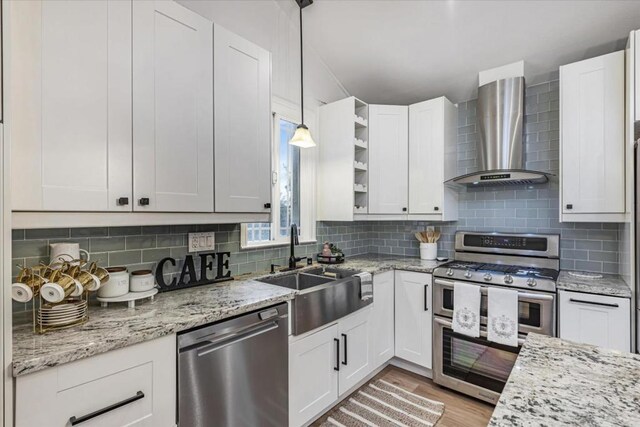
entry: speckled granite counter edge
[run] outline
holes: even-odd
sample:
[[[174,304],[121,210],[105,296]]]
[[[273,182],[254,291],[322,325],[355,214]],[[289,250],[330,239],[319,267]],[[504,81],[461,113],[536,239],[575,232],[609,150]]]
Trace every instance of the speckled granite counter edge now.
[[[586,276],[596,273],[591,273],[576,271],[561,270],[557,280],[557,289],[562,290],[587,293],[608,296],[628,298],[632,298],[632,291],[630,287],[620,275],[604,274],[599,278],[578,277],[571,275],[571,273],[582,274]]]

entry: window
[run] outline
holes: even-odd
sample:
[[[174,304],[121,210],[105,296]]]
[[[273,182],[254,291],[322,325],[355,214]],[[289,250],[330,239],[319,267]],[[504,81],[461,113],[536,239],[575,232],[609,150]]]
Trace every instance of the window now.
[[[272,175],[272,198],[271,223],[251,223],[242,225],[242,248],[283,244],[289,243],[291,224],[296,224],[300,233],[300,241],[315,241],[315,226],[312,212],[315,208],[313,197],[315,190],[307,188],[303,195],[302,188],[315,186],[315,179],[309,178],[315,174],[315,153],[302,153],[300,148],[289,144],[298,124],[296,108],[279,108],[276,101],[274,105],[276,111],[273,116]],[[307,178],[303,178],[302,167],[303,163],[305,171]]]

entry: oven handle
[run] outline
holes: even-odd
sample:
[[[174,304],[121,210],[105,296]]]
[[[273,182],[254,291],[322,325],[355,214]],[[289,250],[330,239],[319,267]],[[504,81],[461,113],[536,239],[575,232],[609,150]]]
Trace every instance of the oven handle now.
[[[517,291],[519,297],[535,300],[544,301],[552,301],[555,297],[552,295],[540,294],[536,293],[534,294],[525,292]],[[435,279],[434,283],[447,286],[453,286],[455,282],[441,279]],[[488,294],[488,287],[479,285],[481,289],[481,294]]]
[[[454,328],[453,327],[452,322],[448,320],[437,317],[434,317],[434,321],[450,329]],[[488,334],[486,331],[486,328],[482,327],[480,329],[480,337],[485,338],[487,338]],[[526,338],[518,338],[518,343],[521,347],[524,343]]]

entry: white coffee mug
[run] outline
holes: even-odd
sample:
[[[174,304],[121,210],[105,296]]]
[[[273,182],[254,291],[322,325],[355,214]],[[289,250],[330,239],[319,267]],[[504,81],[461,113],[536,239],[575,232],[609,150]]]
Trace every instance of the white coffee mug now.
[[[78,259],[81,259],[81,254],[83,254],[85,260],[89,260],[90,256],[86,250],[80,249],[79,243],[50,243],[50,262],[55,265],[56,262],[62,261],[70,261]]]

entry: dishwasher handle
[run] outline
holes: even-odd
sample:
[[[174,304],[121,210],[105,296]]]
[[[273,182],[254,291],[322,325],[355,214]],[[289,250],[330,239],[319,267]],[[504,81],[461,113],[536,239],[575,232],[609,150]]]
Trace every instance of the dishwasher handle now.
[[[246,328],[242,328],[225,334],[217,339],[211,340],[206,340],[194,345],[181,350],[180,352],[191,351],[197,351],[198,357],[203,356],[227,346],[268,332],[278,328],[279,326],[277,321],[272,321],[265,323],[260,323]]]

